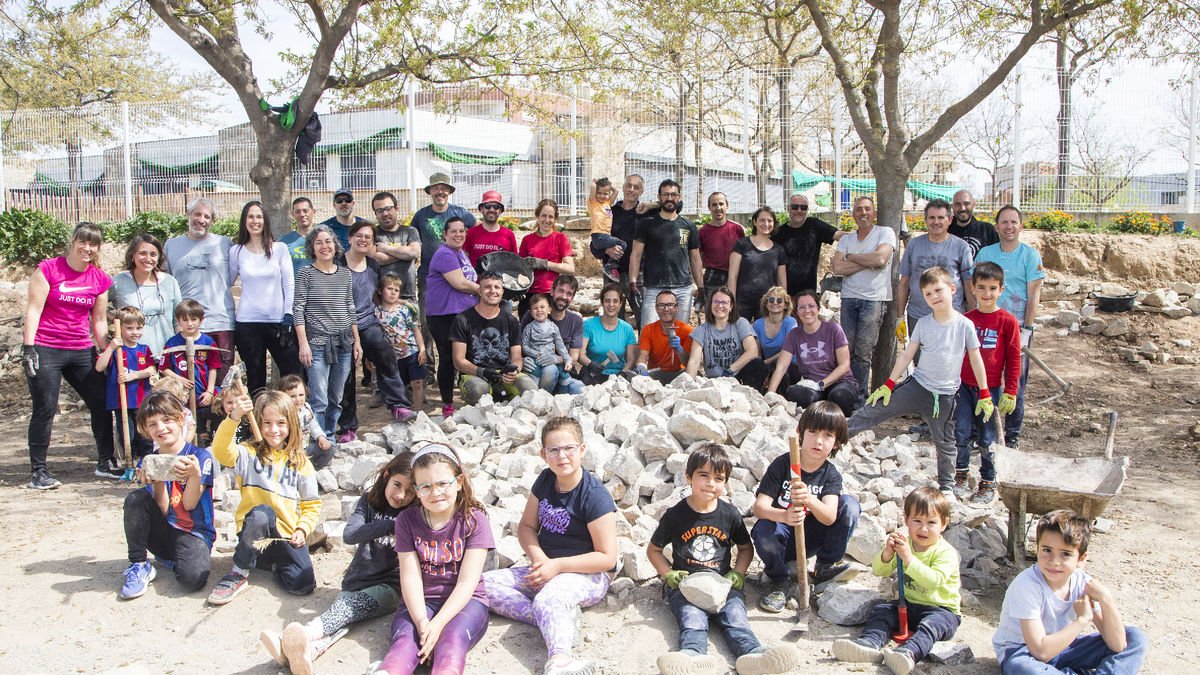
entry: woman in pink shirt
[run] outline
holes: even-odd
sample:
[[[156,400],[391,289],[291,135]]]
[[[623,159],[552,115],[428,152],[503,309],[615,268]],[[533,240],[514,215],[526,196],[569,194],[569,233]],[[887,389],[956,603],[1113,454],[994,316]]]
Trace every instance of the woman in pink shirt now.
[[[65,255],[42,261],[30,278],[23,330],[23,362],[32,402],[28,441],[32,473],[30,487],[37,489],[52,489],[62,484],[47,471],[46,459],[62,378],[66,380],[88,406],[98,459],[95,476],[118,479],[124,474],[115,460],[112,419],[106,408],[105,376],[94,369],[97,350],[103,351],[109,342],[106,318],[107,294],[112,281],[98,265],[103,235],[98,225],[84,222],[75,227]]]
[[[523,316],[528,309],[529,299],[535,294],[549,294],[559,274],[575,274],[573,249],[566,235],[555,229],[558,215],[558,207],[555,201],[543,198],[537,205],[534,212],[537,229],[523,238],[520,243],[518,254],[525,259],[535,271],[533,284],[518,306],[518,316]]]

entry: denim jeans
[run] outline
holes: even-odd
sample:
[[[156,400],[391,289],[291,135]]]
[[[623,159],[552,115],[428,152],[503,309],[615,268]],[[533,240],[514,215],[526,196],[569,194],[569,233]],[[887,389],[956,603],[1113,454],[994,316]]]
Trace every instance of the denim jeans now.
[[[88,407],[92,434],[97,447],[98,463],[102,465],[114,457],[113,417],[106,407],[106,386],[105,375],[96,371],[94,367],[97,355],[95,349],[69,350],[35,346],[40,361],[36,377],[27,380],[32,403],[32,414],[29,421],[28,432],[29,457],[32,471],[46,468],[46,459],[63,378],[78,393]]]
[[[387,339],[380,324],[376,323],[365,328],[359,327],[360,341],[364,360],[370,362],[374,367],[380,395],[389,409],[397,407],[411,408],[405,385],[399,374],[394,349]],[[345,380],[342,398],[340,424],[343,429],[357,430],[359,426],[357,415],[357,383],[352,373]]]
[[[1001,657],[1001,674],[1006,675],[1049,675],[1063,673],[1091,672],[1097,675],[1133,675],[1139,672],[1148,648],[1146,637],[1139,628],[1127,625],[1125,629],[1127,643],[1126,648],[1119,653],[1111,652],[1098,632],[1076,638],[1063,652],[1046,662],[1042,662],[1033,657],[1025,645],[1009,652]]]
[[[995,431],[994,420],[985,421],[974,413],[979,396],[979,388],[964,384],[959,387],[956,415],[956,439],[957,453],[956,470],[964,471],[969,469],[972,443],[980,449],[981,459],[980,476],[982,480],[995,481],[995,469],[990,445],[995,441]]]
[[[240,568],[248,570],[256,565],[259,569],[273,570],[274,579],[288,592],[295,595],[308,595],[314,591],[316,584],[315,574],[308,546],[293,547],[289,542],[272,541],[260,552],[254,544],[262,538],[278,538],[282,536],[276,526],[277,516],[270,506],[260,505],[250,510],[244,518],[232,562]]]
[[[127,542],[128,556],[130,563],[141,563],[147,561],[147,551],[154,553],[159,559],[174,561],[174,575],[187,592],[197,591],[205,586],[211,572],[211,551],[208,542],[196,535],[171,526],[149,489],[135,489],[126,495],[123,508],[123,523]]]
[[[1026,387],[1029,374],[1030,359],[1023,352],[1022,356],[1021,369],[1016,404],[1014,411],[1006,416],[1004,420],[1005,442],[1008,447],[1015,448],[1019,447],[1019,438],[1022,430]]]
[[[856,527],[862,509],[856,498],[848,494],[840,494],[835,521],[830,525],[823,524],[810,514],[804,520],[804,533],[807,555],[816,557],[817,564],[835,564],[845,556],[848,542]],[[787,580],[788,572],[787,563],[796,559],[794,527],[760,518],[753,527],[751,533],[754,546],[763,562],[766,574],[773,581]]]
[[[666,589],[668,603],[679,624],[680,636],[680,651],[686,651],[699,655],[707,654],[708,645],[707,635],[710,618],[723,630],[730,651],[737,657],[760,650],[761,644],[750,628],[742,590],[730,589],[725,605],[717,612],[711,614],[688,602],[679,589]]]
[[[336,429],[341,413],[341,401],[346,380],[349,376],[352,366],[352,354],[349,349],[336,354],[334,361],[327,363],[324,346],[313,348],[312,365],[306,368],[309,390],[308,401],[313,410],[315,419],[321,426],[327,437],[331,437]]]
[[[641,326],[647,326],[658,320],[656,305],[656,298],[661,291],[668,291],[676,295],[677,305],[677,318],[686,323],[689,319],[691,313],[693,294],[691,284],[686,286],[672,287],[652,287],[646,286],[642,287],[641,310]]]
[[[883,301],[876,301],[842,297],[840,310],[841,324],[849,345],[851,358],[851,371],[864,392],[869,389],[871,365],[887,303]]]
[[[535,366],[531,376],[536,380],[540,388],[552,394],[559,393],[574,395],[582,394],[584,386],[582,382],[570,376],[567,371],[558,364],[545,366]]]
[[[919,662],[926,656],[937,641],[949,640],[953,637],[961,623],[961,617],[942,607],[907,602],[907,625],[911,636],[901,647],[908,652],[915,662]],[[859,640],[875,647],[880,648],[887,645],[892,635],[899,631],[898,601],[891,601],[874,605]]]

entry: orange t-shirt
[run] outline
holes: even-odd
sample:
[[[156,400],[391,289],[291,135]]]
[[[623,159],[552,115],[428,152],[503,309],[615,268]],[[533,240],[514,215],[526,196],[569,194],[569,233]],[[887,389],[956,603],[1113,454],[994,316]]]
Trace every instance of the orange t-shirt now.
[[[639,341],[639,350],[648,352],[648,368],[672,372],[684,370],[687,361],[681,361],[675,351],[670,347],[668,337],[664,333],[661,326],[661,321],[656,321],[643,328]],[[676,335],[680,338],[685,354],[690,354],[692,342],[690,336],[693,327],[677,319],[674,323]]]

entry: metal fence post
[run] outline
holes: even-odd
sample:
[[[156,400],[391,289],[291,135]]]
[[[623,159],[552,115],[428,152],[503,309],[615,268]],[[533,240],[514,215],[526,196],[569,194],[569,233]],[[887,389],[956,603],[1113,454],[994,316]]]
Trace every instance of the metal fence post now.
[[[833,213],[836,215],[841,213],[841,200],[843,165],[843,141],[842,118],[840,112],[835,112],[834,121],[834,149],[835,161],[834,194],[831,202]],[[840,224],[840,217],[839,222],[834,224],[837,226]]]
[[[1012,134],[1013,149],[1012,153],[1013,181],[1011,202],[1016,208],[1021,208],[1021,192],[1022,170],[1021,164],[1022,146],[1022,67],[1019,61],[1014,70],[1015,85],[1014,90],[1014,112]]]
[[[410,79],[407,83],[406,92],[407,99],[406,120],[406,133],[408,140],[407,167],[410,212],[415,214],[418,208],[418,182],[415,177],[416,169],[415,123],[416,88],[415,82]]]
[[[0,122],[0,211],[6,210],[6,189],[4,179],[4,154],[3,135],[4,127],[2,122]]]
[[[123,139],[124,185],[125,213],[126,220],[132,219],[134,214],[131,151],[129,112],[128,102],[121,102],[121,108]]]
[[[1197,135],[1200,130],[1200,122],[1197,118],[1200,111],[1200,67],[1193,65],[1191,76],[1189,115],[1189,129],[1188,162],[1186,177],[1187,182],[1186,199],[1186,210],[1188,214],[1196,212],[1196,169],[1198,158],[1198,144]]]
[[[577,115],[578,85],[576,85],[572,93],[570,109],[570,132],[569,149],[570,155],[569,164],[568,213],[573,216],[577,214],[577,162],[578,152],[576,135],[577,127]]]
[[[742,146],[743,164],[743,170],[748,183],[752,175],[752,166],[750,156],[750,121],[752,101],[751,94],[751,85],[750,72],[749,68],[743,68],[743,142]]]

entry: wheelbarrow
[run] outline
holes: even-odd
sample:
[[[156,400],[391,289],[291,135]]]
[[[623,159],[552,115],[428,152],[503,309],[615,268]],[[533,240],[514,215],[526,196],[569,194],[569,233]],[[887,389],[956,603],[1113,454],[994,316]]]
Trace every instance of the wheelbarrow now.
[[[485,273],[495,273],[501,276],[503,291],[503,299],[511,301],[520,301],[532,286],[534,278],[534,272],[529,264],[523,258],[509,251],[495,251],[479,258],[478,263],[479,271]]]
[[[993,446],[1000,498],[1009,511],[1008,532],[1008,549],[1014,564],[1025,560],[1026,514],[1040,515],[1059,509],[1068,508],[1090,520],[1100,515],[1113,497],[1119,493],[1125,480],[1129,457],[1113,458],[1113,452],[1117,412],[1108,412],[1109,426],[1103,458],[1067,458],[1028,453],[1009,448],[1000,443]]]

